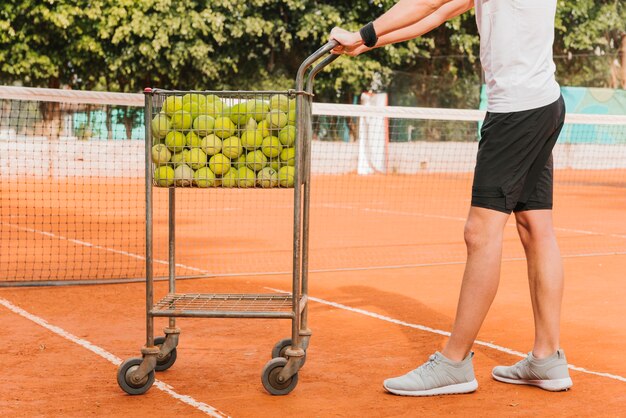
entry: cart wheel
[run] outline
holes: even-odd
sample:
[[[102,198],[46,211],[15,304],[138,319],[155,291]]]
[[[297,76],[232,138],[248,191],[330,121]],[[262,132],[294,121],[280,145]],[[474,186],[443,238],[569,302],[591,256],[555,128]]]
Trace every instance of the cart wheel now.
[[[177,358],[177,351],[175,347],[168,355],[163,358],[158,358],[155,368],[156,371],[164,371],[170,368],[175,362]],[[158,337],[154,339],[154,345],[160,348],[165,342],[165,337]]]
[[[139,366],[142,363],[143,359],[139,358],[132,358],[125,361],[119,366],[117,376],[117,381],[122,390],[131,395],[136,395],[145,394],[152,385],[155,379],[155,375],[154,370],[151,372],[139,382],[133,382],[131,379],[131,375]]]
[[[287,338],[281,340],[275,344],[272,350],[272,358],[276,358],[281,357],[287,358],[285,352],[292,344],[291,338]],[[306,349],[305,354],[302,361],[301,367],[305,365],[306,359]]]
[[[278,376],[289,360],[282,357],[278,357],[269,361],[265,366],[262,372],[262,383],[265,389],[272,395],[284,395],[288,394],[296,387],[298,380],[298,373],[297,373],[287,380],[283,382],[278,382]]]

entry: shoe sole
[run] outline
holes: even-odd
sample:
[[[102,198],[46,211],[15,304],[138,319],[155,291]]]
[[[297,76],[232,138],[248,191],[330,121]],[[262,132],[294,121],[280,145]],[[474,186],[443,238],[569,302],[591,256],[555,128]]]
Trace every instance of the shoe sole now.
[[[512,384],[522,385],[526,385],[535,386],[548,391],[566,391],[572,387],[573,383],[571,378],[544,380],[511,379],[503,377],[498,376],[492,373],[492,377],[496,380],[500,382]]]
[[[389,392],[396,395],[405,396],[433,396],[440,395],[461,394],[474,392],[479,387],[476,379],[472,380],[472,381],[464,383],[451,385],[425,390],[413,391],[401,390],[390,388],[383,384],[383,387]]]

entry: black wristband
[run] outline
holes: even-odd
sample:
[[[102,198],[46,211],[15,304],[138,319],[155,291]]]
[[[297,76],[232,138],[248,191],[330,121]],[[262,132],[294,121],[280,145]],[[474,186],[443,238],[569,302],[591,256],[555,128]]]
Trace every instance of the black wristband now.
[[[370,48],[375,46],[378,40],[374,27],[373,22],[369,22],[369,23],[362,27],[359,31],[360,35],[363,40],[365,45]]]

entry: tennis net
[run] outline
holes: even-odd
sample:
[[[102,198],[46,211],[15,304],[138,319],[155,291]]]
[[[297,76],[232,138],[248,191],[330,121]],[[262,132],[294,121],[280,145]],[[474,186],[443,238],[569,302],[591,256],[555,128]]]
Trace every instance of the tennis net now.
[[[0,87],[0,285],[67,283],[136,280],[145,276],[145,228],[143,95]],[[310,270],[315,271],[400,268],[464,262],[463,225],[470,203],[471,181],[483,112],[472,110],[358,106],[315,103],[313,109],[312,173]],[[274,274],[291,272],[292,193],[287,190],[223,190],[176,189],[177,238],[176,245],[177,274],[183,277]],[[626,209],[626,116],[569,115],[555,151],[555,224],[563,254],[568,257],[626,253],[626,226],[622,220]],[[154,195],[155,276],[167,275],[167,190],[156,188]],[[506,228],[504,258],[523,258],[513,222]]]

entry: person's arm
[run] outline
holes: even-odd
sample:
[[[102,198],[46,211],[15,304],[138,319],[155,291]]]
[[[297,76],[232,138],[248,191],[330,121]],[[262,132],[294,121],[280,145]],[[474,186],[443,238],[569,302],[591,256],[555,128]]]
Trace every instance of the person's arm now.
[[[378,47],[405,41],[422,35],[436,28],[446,21],[466,12],[474,7],[474,0],[449,0],[436,10],[415,23],[400,28],[382,35],[377,32],[378,36],[378,40],[375,46],[371,48],[364,45],[359,32],[349,32],[339,28],[334,28],[331,32],[331,39],[335,39],[342,45],[333,50],[334,53],[343,53],[354,56]],[[377,19],[374,23],[376,29]],[[358,36],[359,42],[355,41]],[[401,1],[394,8],[399,5]]]

